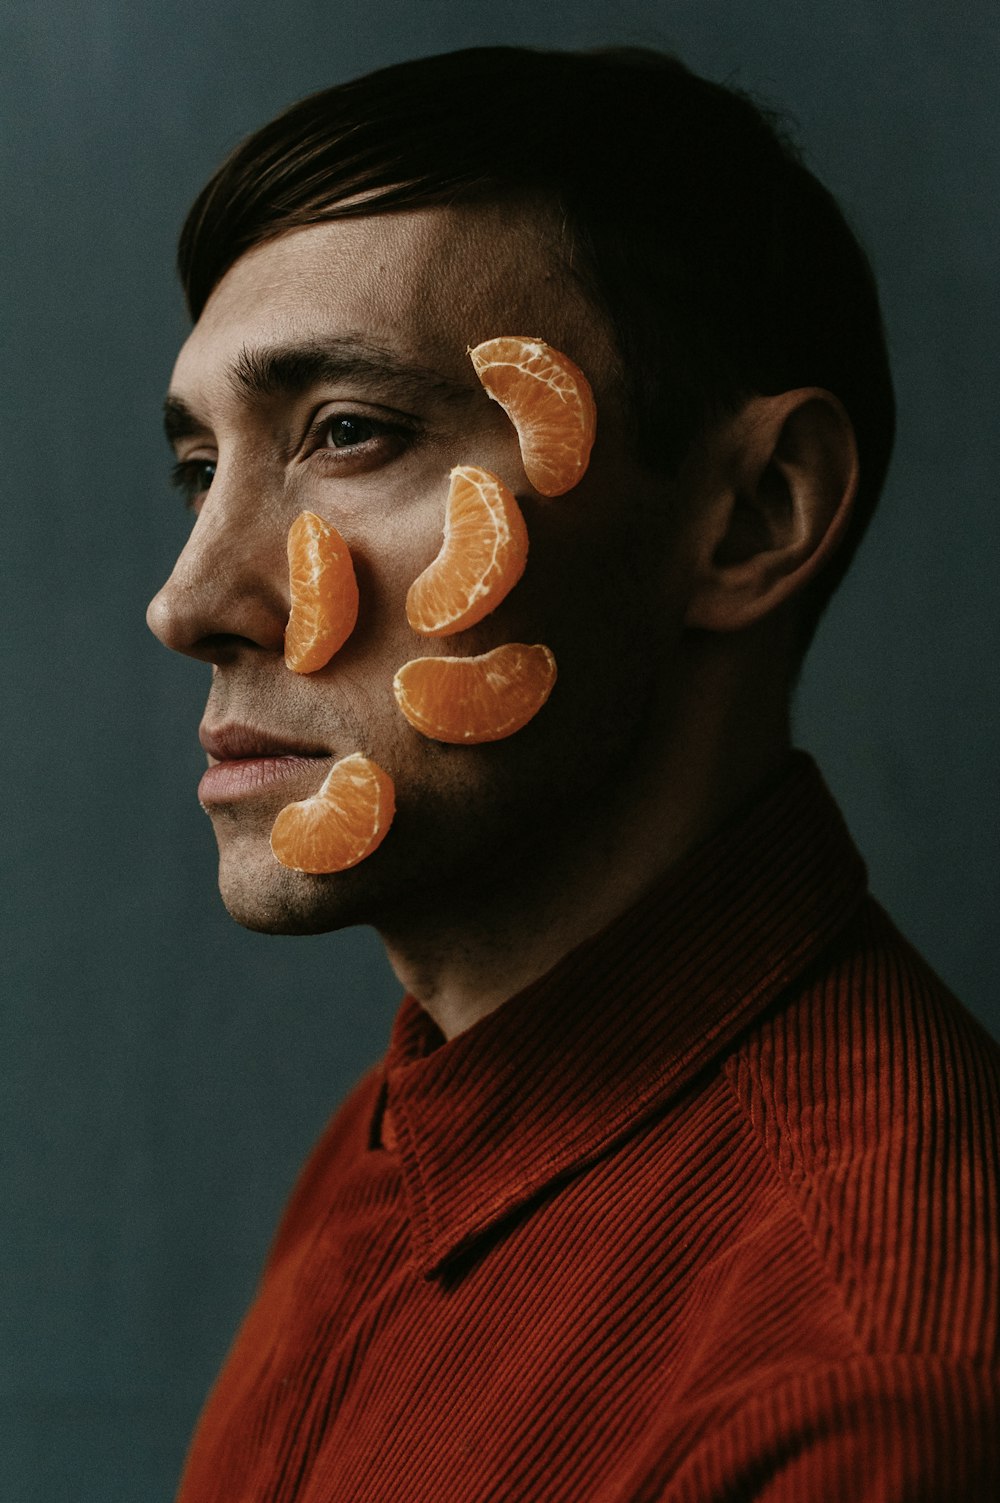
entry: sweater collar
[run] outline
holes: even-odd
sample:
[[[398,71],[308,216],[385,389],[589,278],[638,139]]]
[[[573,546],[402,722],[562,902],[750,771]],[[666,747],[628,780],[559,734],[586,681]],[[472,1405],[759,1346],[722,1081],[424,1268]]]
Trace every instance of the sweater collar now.
[[[810,758],[797,752],[771,791],[674,866],[632,909],[562,959],[551,971],[454,1039],[445,1042],[429,1015],[410,997],[403,999],[385,1061],[386,1087],[410,1214],[413,1257],[424,1276],[436,1274],[449,1259],[557,1179],[595,1160],[651,1115],[663,1109],[689,1079],[705,1066],[823,950],[855,911],[865,892],[867,874],[833,800]]]

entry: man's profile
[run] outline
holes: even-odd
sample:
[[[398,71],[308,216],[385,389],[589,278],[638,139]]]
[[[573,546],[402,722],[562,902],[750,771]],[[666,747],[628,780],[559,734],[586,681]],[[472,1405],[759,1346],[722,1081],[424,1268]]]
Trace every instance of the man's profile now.
[[[790,747],[789,700],[803,651],[874,510],[892,449],[894,398],[871,268],[835,202],[755,104],[652,52],[561,54],[484,48],[400,65],[305,100],[242,144],[201,193],[182,232],[180,266],[194,324],[170,383],[166,423],[196,522],[173,573],[150,607],[150,624],[166,645],[213,665],[201,741],[214,768],[202,790],[219,844],[221,895],[239,923],[276,934],[375,925],[406,992],[386,1055],[335,1115],[293,1191],[252,1308],[202,1415],[181,1488],[182,1503],[430,1500],[975,1499],[995,1484],[997,1052],[867,894],[864,867],[814,764]],[[496,609],[444,645],[417,640],[405,616],[406,590],[438,552],[448,471],[474,461],[516,493],[531,539],[526,573]],[[477,381],[467,350],[500,335],[538,336],[588,374],[599,425],[589,469],[571,493],[549,500],[527,483],[514,427]],[[506,642],[546,644],[559,666],[552,696],[522,730],[488,745],[450,745],[422,735],[398,712],[392,678],[417,652],[484,653]],[[277,863],[268,837],[281,809],[314,793],[336,758],[370,756],[395,781],[397,817],[379,849],[349,870],[310,876]],[[327,665],[307,675],[287,669],[288,530],[304,509],[330,522],[350,544],[360,592],[356,627]]]

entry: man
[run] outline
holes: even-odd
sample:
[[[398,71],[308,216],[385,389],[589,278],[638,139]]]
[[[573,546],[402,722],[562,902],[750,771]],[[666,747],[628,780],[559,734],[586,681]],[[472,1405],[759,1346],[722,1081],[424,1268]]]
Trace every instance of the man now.
[[[874,507],[891,446],[894,407],[876,296],[867,263],[833,201],[753,104],[652,53],[565,55],[490,49],[408,63],[304,101],[241,146],[200,195],[182,235],[181,270],[195,322],[172,378],[166,420],[196,524],[149,621],[166,645],[213,664],[202,738],[211,765],[201,795],[219,841],[221,894],[234,918],[254,929],[302,933],[375,924],[406,992],[385,1062],[361,1082],[319,1143],[285,1213],[257,1298],[200,1421],[181,1490],[183,1503],[358,1500],[977,1499],[995,1484],[997,1052],[865,893],[864,869],[814,766],[789,746],[788,703],[801,652]],[[485,466],[517,493],[531,538],[525,578],[483,622],[446,642],[415,638],[403,613],[407,587],[439,550],[448,471],[461,462]],[[467,348],[502,334],[539,336],[586,371],[597,399],[598,435],[588,473],[570,494],[546,501],[527,484],[514,428],[477,382]],[[476,654],[508,641],[547,644],[559,667],[552,699],[517,735],[482,747],[450,746],[422,737],[398,713],[391,682],[401,663],[428,652]],[[275,862],[268,835],[281,808],[315,793],[334,758],[370,756],[395,780],[398,814],[382,846],[350,871],[308,876]],[[339,528],[354,556],[362,599],[356,631],[322,670],[303,676],[285,668],[289,524],[308,509]]]

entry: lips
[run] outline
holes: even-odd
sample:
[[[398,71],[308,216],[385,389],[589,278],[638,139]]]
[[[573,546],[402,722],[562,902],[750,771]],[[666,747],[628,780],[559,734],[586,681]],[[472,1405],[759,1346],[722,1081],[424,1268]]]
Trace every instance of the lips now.
[[[203,807],[226,803],[267,792],[286,780],[301,780],[307,775],[310,784],[314,781],[317,762],[331,759],[332,752],[307,741],[296,741],[246,725],[233,723],[214,728],[203,725],[199,732],[200,742],[211,763],[199,783],[198,796]],[[302,793],[310,791],[307,784]]]
[[[330,751],[306,740],[295,740],[267,732],[248,725],[233,723],[214,728],[202,725],[199,730],[199,740],[204,751],[217,762],[278,757],[329,757]]]

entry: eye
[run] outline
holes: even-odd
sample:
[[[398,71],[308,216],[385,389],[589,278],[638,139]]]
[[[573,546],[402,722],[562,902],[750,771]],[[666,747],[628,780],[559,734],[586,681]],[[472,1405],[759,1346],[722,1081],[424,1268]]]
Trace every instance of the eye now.
[[[351,411],[326,412],[315,422],[307,438],[303,457],[326,467],[332,475],[353,476],[377,469],[390,462],[415,442],[417,436],[414,423],[394,414],[391,420]]]
[[[323,440],[323,447],[340,449],[353,447],[366,443],[372,439],[384,436],[390,431],[386,424],[355,414],[336,414],[323,420],[321,427],[321,436]]]
[[[179,461],[173,466],[170,477],[172,485],[180,491],[187,507],[194,508],[195,504],[209,488],[216,472],[217,461],[208,459],[191,459]]]

